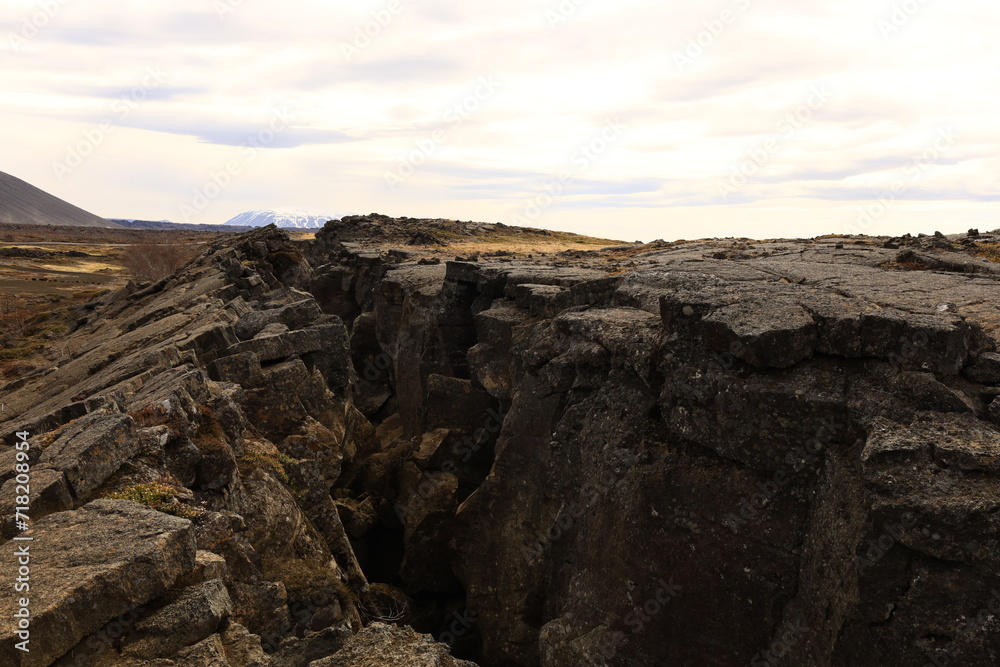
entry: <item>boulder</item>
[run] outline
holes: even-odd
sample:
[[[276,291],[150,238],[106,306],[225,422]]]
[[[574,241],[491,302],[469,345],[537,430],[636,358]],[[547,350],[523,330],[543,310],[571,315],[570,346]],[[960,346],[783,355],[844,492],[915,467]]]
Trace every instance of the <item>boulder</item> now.
[[[344,626],[326,628],[317,632],[308,633],[302,638],[292,637],[283,642],[280,648],[273,656],[274,664],[284,667],[307,667],[314,661],[336,654],[353,635],[350,629]]]
[[[287,594],[283,584],[269,581],[247,582],[236,581],[230,587],[233,603],[233,618],[251,632],[261,636],[264,649],[272,649],[278,645],[292,627],[287,604]]]
[[[196,553],[194,568],[177,582],[177,587],[186,587],[195,586],[211,580],[231,581],[231,576],[228,564],[225,558],[213,552],[199,549]]]
[[[235,326],[235,332],[239,339],[245,341],[253,338],[268,325],[274,323],[280,323],[292,330],[304,328],[312,324],[324,314],[315,299],[308,299],[275,308],[264,310],[252,310],[238,320]]]
[[[225,654],[232,667],[267,667],[272,664],[272,658],[263,651],[260,637],[249,633],[247,629],[238,623],[230,622],[221,634],[221,638]]]
[[[18,550],[27,546],[30,550],[31,587],[30,596],[32,616],[30,654],[24,666],[46,665],[70,650],[83,638],[100,629],[105,623],[161,596],[194,566],[196,548],[190,521],[167,515],[129,501],[97,500],[77,510],[52,514],[36,523],[26,535],[31,542],[9,542],[0,547],[0,571],[5,581],[14,581]],[[0,600],[0,662],[13,665],[21,659],[21,653],[14,648],[17,638],[14,614],[18,606],[14,596],[5,595]]]
[[[2,484],[16,475],[15,465],[18,463],[18,451],[13,447],[4,446],[0,448],[0,484]],[[28,450],[28,462],[33,465],[41,455],[42,451],[37,447],[30,447]],[[10,442],[10,436],[4,438],[4,442]]]
[[[193,646],[184,649],[177,654],[175,662],[178,666],[191,667],[236,667],[228,661],[222,638],[218,635],[213,635]]]
[[[182,649],[197,643],[215,633],[223,619],[228,617],[232,610],[232,602],[225,586],[220,579],[213,579],[203,583],[173,591],[149,613],[136,623],[134,630],[124,643],[121,652],[126,656],[148,659],[173,655]]]
[[[987,384],[996,384],[1000,383],[1000,354],[990,352],[982,354],[972,365],[965,368],[963,372],[964,376],[972,381]]]
[[[32,520],[36,520],[49,514],[69,509],[74,505],[64,473],[58,470],[39,468],[30,475],[29,514]],[[0,515],[12,514],[15,510],[16,504],[15,500],[21,493],[18,488],[24,486],[17,483],[15,479],[10,479],[0,487]]]
[[[289,357],[295,354],[301,355],[310,352],[320,351],[327,345],[327,341],[334,339],[340,332],[336,325],[324,325],[315,327],[262,336],[234,344],[223,352],[220,356],[227,356],[251,352],[262,362],[272,361]]]
[[[422,635],[410,630],[380,623],[372,623],[360,633],[351,637],[339,651],[332,656],[310,662],[309,667],[475,667],[474,663],[458,660],[451,656],[446,645],[437,643],[428,635]]]
[[[37,466],[64,472],[70,490],[78,502],[89,500],[95,490],[101,486],[116,470],[138,450],[140,443],[133,419],[127,415],[94,413],[76,420],[62,428],[56,440],[46,448],[39,459]]]

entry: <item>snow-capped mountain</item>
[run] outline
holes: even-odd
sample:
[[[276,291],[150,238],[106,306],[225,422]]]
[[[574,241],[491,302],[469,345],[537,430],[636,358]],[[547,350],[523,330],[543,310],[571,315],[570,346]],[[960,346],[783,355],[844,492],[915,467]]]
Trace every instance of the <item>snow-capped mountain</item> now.
[[[315,214],[299,209],[276,210],[272,209],[248,211],[240,214],[227,221],[224,225],[255,227],[265,226],[273,223],[282,228],[315,229],[323,227],[327,221],[341,218],[347,214],[341,213]]]

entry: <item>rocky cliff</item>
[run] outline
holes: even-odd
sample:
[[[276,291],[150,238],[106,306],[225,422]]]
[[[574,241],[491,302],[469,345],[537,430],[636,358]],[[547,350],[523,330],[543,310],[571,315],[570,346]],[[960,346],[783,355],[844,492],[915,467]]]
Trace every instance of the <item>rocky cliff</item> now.
[[[1000,565],[996,517],[1000,508],[1000,293],[999,236],[676,242],[537,255],[499,252],[442,262],[442,236],[471,233],[458,222],[414,234],[415,222],[367,215],[328,224],[311,243],[297,243],[271,227],[214,246],[168,279],[107,295],[86,305],[57,364],[2,387],[0,545],[0,663],[15,665],[217,665],[246,666],[479,665],[854,665],[995,664],[1000,654]],[[30,654],[17,651],[21,598],[12,590],[23,545],[30,544]],[[29,442],[31,530],[19,532],[18,439]]]

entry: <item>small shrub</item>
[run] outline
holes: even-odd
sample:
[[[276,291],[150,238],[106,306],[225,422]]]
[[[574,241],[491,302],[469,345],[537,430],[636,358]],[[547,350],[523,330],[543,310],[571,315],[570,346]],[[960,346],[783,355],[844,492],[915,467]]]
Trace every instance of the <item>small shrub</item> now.
[[[131,276],[139,280],[158,281],[170,275],[186,263],[187,258],[181,247],[174,245],[160,245],[149,243],[131,245],[125,250],[123,258],[126,269]]]
[[[150,405],[129,413],[139,428],[147,428],[160,425],[167,423],[169,416],[161,405]]]
[[[15,362],[9,362],[0,367],[0,376],[7,380],[14,378],[21,377],[37,369],[35,365]]]
[[[31,335],[36,337],[53,338],[58,338],[67,332],[68,328],[62,324],[48,324],[40,327],[33,327]]]
[[[403,596],[402,591],[396,591],[384,584],[375,583],[371,585],[363,600],[359,603],[358,608],[366,624],[373,622],[377,622],[394,624],[405,623],[410,616],[410,602]]]
[[[24,336],[32,316],[31,312],[26,308],[25,300],[8,292],[3,292],[0,296],[0,342],[5,345],[9,345],[11,341],[15,341]]]
[[[195,439],[197,443],[216,444],[229,442],[226,433],[214,411],[207,405],[202,403],[198,405],[199,410],[201,417]]]
[[[340,579],[334,571],[315,562],[296,558],[270,559],[265,563],[265,575],[269,578],[283,583],[290,597],[300,599],[324,592],[333,592],[339,597],[354,601],[357,597]]]

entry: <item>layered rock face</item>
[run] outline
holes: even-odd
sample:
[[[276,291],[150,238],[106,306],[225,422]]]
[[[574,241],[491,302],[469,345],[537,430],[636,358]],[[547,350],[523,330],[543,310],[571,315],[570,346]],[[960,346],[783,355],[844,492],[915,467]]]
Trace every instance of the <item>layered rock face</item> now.
[[[128,289],[89,304],[58,365],[0,389],[4,405],[0,509],[5,540],[15,536],[14,432],[31,434],[32,653],[18,653],[14,595],[0,597],[0,662],[30,665],[463,665],[701,665],[993,664],[1000,655],[1000,576],[995,516],[1000,505],[1000,356],[997,352],[1000,300],[997,265],[981,257],[998,239],[986,235],[956,238],[663,243],[536,257],[439,261],[440,249],[420,250],[406,222],[373,217],[328,224],[311,244],[293,243],[278,229],[261,229],[215,247],[162,283]],[[0,545],[0,578],[15,581],[17,541]]]

